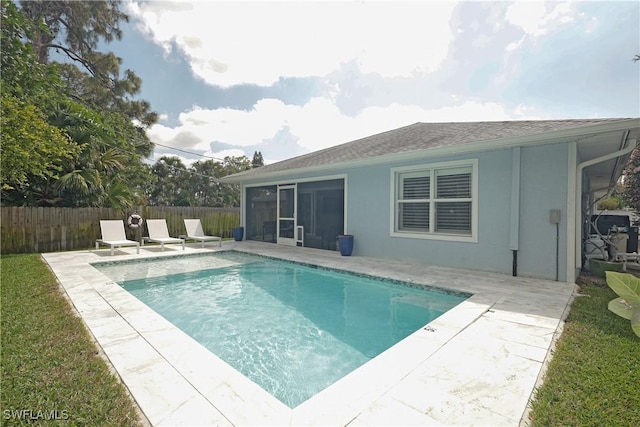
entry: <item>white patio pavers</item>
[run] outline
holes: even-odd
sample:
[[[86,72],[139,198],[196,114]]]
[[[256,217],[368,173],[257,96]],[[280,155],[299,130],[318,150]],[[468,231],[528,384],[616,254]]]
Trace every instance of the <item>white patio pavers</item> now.
[[[71,301],[151,424],[155,426],[172,425],[340,425],[363,426],[388,425],[492,425],[517,426],[527,423],[522,418],[563,315],[572,298],[573,284],[360,257],[341,257],[339,253],[305,248],[283,247],[266,242],[224,242],[222,250],[233,249],[372,275],[473,293],[472,297],[294,409],[290,409],[176,328],[90,265],[95,262],[129,260],[214,252],[221,249],[188,244],[185,251],[154,251],[122,249],[114,256],[108,256],[109,250],[43,254]]]

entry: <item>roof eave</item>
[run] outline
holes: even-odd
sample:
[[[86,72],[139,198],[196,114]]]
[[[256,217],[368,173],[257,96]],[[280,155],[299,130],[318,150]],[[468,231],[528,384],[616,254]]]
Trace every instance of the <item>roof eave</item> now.
[[[544,143],[560,142],[581,136],[585,136],[596,133],[611,132],[632,128],[640,128],[640,118],[627,119],[547,132],[537,134],[472,142],[451,146],[445,146],[388,154],[360,159],[329,163],[321,165],[301,168],[295,168],[251,175],[237,174],[220,178],[220,182],[235,183],[241,183],[247,181],[272,179],[299,173],[320,172],[331,169],[340,169],[367,166],[392,162],[399,162],[411,160],[417,157],[436,157],[475,153],[484,151],[504,149],[513,147],[546,144]]]

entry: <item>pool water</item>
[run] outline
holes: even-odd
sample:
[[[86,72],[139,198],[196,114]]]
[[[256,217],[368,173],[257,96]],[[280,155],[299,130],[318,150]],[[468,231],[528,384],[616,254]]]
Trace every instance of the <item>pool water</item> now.
[[[152,261],[145,263],[147,271],[164,272],[162,276],[120,280],[121,286],[236,369],[290,407],[295,407],[466,299],[462,295],[406,286],[398,283],[343,273],[337,271],[236,253],[227,253],[199,257],[198,268],[211,264],[217,267],[170,274],[171,268],[157,268]],[[103,272],[120,270],[119,279],[130,275],[122,274],[122,267],[112,265]],[[188,257],[183,257],[179,262],[184,266]]]

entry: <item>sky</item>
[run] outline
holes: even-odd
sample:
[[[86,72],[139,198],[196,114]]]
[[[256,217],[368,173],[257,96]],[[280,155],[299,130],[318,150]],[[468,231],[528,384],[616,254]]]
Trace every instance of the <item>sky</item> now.
[[[105,46],[122,59],[122,70],[131,69],[143,80],[140,98],[148,101],[161,118],[147,133],[156,146],[151,163],[163,156],[179,156],[187,166],[196,161],[246,155],[250,160],[258,150],[268,164],[418,122],[496,121],[640,116],[640,63],[632,60],[640,51],[640,2],[602,1],[567,2],[413,1],[251,1],[125,1],[123,7],[131,20],[122,26],[123,39]]]

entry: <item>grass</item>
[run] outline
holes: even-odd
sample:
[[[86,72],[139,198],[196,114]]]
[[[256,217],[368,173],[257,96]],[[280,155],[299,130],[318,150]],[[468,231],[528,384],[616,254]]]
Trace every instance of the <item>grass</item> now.
[[[41,425],[106,426],[137,426],[143,424],[134,404],[123,385],[111,372],[106,362],[100,355],[84,325],[61,292],[54,276],[38,254],[0,256],[1,286],[1,352],[2,371],[0,397],[2,411],[0,418],[1,425],[19,425],[37,423]]]
[[[619,317],[606,308],[609,301],[618,296],[601,280],[583,280],[580,286],[582,295],[575,300],[547,371],[543,385],[536,393],[530,414],[532,426],[609,426],[638,426],[640,421],[640,340],[632,331],[629,320]]]

